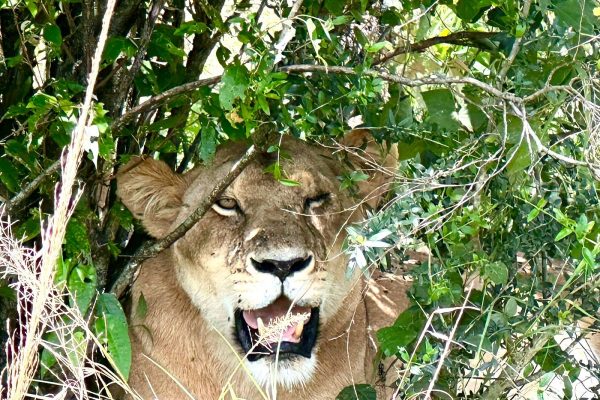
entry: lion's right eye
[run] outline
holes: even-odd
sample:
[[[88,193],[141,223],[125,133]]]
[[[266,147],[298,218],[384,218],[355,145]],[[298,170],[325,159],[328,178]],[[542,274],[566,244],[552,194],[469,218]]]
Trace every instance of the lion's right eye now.
[[[225,216],[232,216],[237,214],[239,209],[238,205],[235,199],[229,198],[221,198],[215,202],[212,207],[218,214]]]

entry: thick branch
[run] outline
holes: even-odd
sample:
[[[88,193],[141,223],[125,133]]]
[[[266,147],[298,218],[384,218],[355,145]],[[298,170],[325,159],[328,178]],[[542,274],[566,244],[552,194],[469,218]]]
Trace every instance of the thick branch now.
[[[208,196],[203,200],[195,211],[182,223],[172,232],[165,237],[156,241],[146,242],[143,246],[139,248],[125,267],[113,285],[110,291],[119,297],[124,293],[126,289],[135,277],[140,266],[143,261],[156,255],[170,246],[177,240],[183,236],[211,207],[222,193],[244,169],[248,164],[254,160],[257,154],[255,146],[251,146],[244,155],[233,167],[227,175],[217,183]]]
[[[494,32],[466,31],[460,31],[444,36],[438,36],[430,38],[398,48],[384,55],[373,63],[374,66],[381,64],[396,56],[407,53],[422,52],[431,47],[438,44],[452,44],[473,47],[489,49],[489,47],[480,41],[498,35]]]

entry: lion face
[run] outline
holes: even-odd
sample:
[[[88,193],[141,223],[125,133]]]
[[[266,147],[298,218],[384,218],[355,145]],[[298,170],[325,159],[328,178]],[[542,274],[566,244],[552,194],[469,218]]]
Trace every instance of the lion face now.
[[[207,323],[235,348],[256,380],[264,386],[275,376],[278,384],[288,387],[307,382],[317,367],[319,347],[327,344],[322,334],[344,305],[357,282],[357,275],[347,276],[347,258],[342,254],[343,226],[359,217],[348,193],[340,190],[338,177],[341,171],[339,163],[323,150],[295,140],[284,141],[283,150],[293,155],[293,159],[281,159],[281,167],[289,179],[299,183],[295,186],[284,186],[264,170],[276,160],[277,155],[263,155],[243,170],[199,222],[174,244],[172,250],[177,280]],[[156,237],[164,236],[188,217],[208,195],[213,186],[227,173],[245,150],[236,145],[220,150],[210,168],[197,168],[182,176],[169,172],[167,165],[147,159],[130,171],[121,172],[119,180],[119,194],[123,201],[142,221],[148,231]],[[168,177],[169,185],[160,184],[161,190],[156,190],[157,184],[142,177]]]

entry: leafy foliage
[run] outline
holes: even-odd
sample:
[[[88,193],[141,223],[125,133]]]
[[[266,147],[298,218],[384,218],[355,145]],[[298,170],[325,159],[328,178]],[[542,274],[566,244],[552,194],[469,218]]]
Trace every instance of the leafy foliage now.
[[[497,398],[508,394],[510,379],[524,382],[542,374],[541,391],[554,376],[562,376],[566,392],[585,371],[598,376],[598,366],[581,366],[553,337],[561,330],[574,337],[573,322],[592,316],[592,329],[598,329],[599,234],[600,120],[598,69],[599,5],[585,0],[512,1],[508,0],[409,1],[305,1],[293,20],[280,22],[291,11],[287,5],[266,1],[257,6],[243,1],[226,8],[223,2],[120,2],[113,16],[95,91],[92,125],[87,129],[86,158],[78,173],[85,191],[68,226],[55,282],[68,293],[64,299],[90,318],[112,365],[126,378],[131,354],[124,315],[117,299],[106,292],[145,235],[135,230],[130,213],[115,199],[112,179],[116,166],[139,152],[158,157],[180,172],[198,163],[210,163],[218,144],[230,141],[257,141],[257,128],[266,122],[274,123],[278,132],[306,140],[331,141],[355,125],[369,127],[378,139],[398,145],[400,164],[395,186],[383,210],[371,213],[367,225],[347,227],[350,268],[394,270],[414,249],[427,247],[431,255],[413,270],[412,307],[400,315],[394,325],[376,332],[383,356],[401,361],[388,374],[397,373],[398,393],[410,399],[434,382],[436,390],[461,396],[465,378],[478,378],[482,383],[473,390],[483,398]],[[15,223],[14,232],[32,247],[41,241],[41,222],[53,212],[57,162],[76,125],[102,8],[92,2],[0,0],[0,195]],[[375,398],[371,388],[361,385],[343,391],[338,398]],[[339,179],[342,188],[350,190],[367,176],[351,169]],[[284,185],[295,185],[275,163],[268,171]],[[1,304],[14,302],[14,294],[0,281]],[[57,362],[49,352],[41,352],[46,373]],[[443,356],[446,339],[459,343]],[[467,276],[479,276],[481,283],[471,288]],[[483,354],[493,355],[490,362],[481,362]],[[499,375],[509,378],[489,385]],[[444,366],[434,380],[437,363]],[[447,336],[456,324],[455,337]]]

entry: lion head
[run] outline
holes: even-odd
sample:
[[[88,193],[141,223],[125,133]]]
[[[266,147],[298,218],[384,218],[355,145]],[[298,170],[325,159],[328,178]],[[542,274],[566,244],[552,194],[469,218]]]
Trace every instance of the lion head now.
[[[263,154],[243,170],[203,217],[180,239],[173,244],[169,254],[176,280],[204,321],[234,347],[256,380],[263,385],[269,382],[273,364],[278,361],[277,384],[289,387],[309,381],[319,366],[319,348],[328,344],[321,338],[341,313],[345,315],[360,296],[356,272],[348,277],[347,260],[343,253],[344,226],[360,218],[360,208],[349,192],[340,189],[341,162],[332,149],[308,144],[288,137],[281,144],[279,153]],[[219,150],[209,168],[200,166],[183,175],[175,174],[165,163],[151,159],[131,161],[118,175],[118,195],[151,235],[161,239],[188,217],[208,195],[216,183],[226,175],[244,152],[245,146],[232,144]],[[380,158],[381,149],[365,130],[346,135],[345,144],[361,154],[354,159],[366,170],[372,157],[393,162],[393,156]],[[382,181],[381,173],[370,173],[371,181],[361,183],[359,197],[377,197]],[[278,160],[287,178],[298,183],[287,187],[264,170]]]

